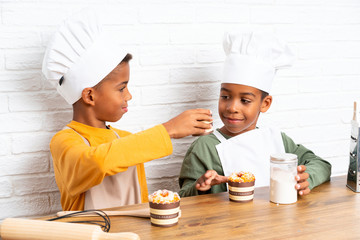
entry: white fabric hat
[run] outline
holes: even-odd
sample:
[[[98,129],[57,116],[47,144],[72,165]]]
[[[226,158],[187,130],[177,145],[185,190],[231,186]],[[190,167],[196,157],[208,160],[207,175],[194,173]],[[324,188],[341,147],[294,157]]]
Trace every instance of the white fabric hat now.
[[[222,83],[231,83],[245,85],[257,88],[268,93],[270,92],[272,83],[276,72],[279,68],[291,66],[294,59],[294,55],[286,43],[277,38],[275,35],[268,33],[263,33],[249,32],[247,33],[225,33],[223,45],[226,56],[224,67],[224,73]]]
[[[49,42],[44,56],[42,70],[45,77],[57,87],[57,91],[61,94],[68,103],[72,104],[81,98],[82,89],[89,87],[93,87],[111,72],[121,61],[127,55],[126,51],[118,49],[103,32],[100,24],[94,12],[89,10],[84,10],[65,21]]]

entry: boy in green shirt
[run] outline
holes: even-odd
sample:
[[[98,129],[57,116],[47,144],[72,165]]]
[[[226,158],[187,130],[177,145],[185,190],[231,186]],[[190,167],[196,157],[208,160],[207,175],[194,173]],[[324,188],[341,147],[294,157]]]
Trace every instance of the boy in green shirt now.
[[[224,125],[209,135],[199,137],[191,146],[187,152],[181,170],[179,180],[181,197],[210,193],[215,193],[227,191],[226,183],[227,177],[234,171],[250,171],[254,173],[256,178],[255,187],[268,186],[270,177],[269,160],[271,153],[292,153],[298,156],[298,173],[296,177],[297,184],[294,186],[300,195],[309,194],[311,189],[330,179],[331,171],[331,164],[317,156],[313,152],[301,145],[297,145],[285,134],[274,128],[268,127],[260,128],[256,127],[259,115],[267,111],[271,106],[272,98],[269,94],[271,84],[277,69],[290,65],[293,57],[291,52],[287,45],[272,35],[253,33],[246,34],[226,34],[224,41],[224,49],[227,55],[224,66],[224,74],[221,87],[218,109],[220,117]]]

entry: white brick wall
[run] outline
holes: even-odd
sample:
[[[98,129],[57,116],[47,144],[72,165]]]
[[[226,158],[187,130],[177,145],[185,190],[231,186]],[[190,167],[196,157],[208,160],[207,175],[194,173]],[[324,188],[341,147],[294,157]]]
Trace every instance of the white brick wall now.
[[[59,195],[53,175],[53,169],[48,145],[53,134],[64,126],[72,117],[71,109],[49,83],[43,81],[40,68],[44,51],[49,38],[63,18],[85,7],[93,7],[98,10],[107,30],[111,33],[120,45],[127,48],[135,57],[131,62],[131,79],[129,87],[133,97],[127,114],[119,122],[112,124],[119,128],[135,132],[165,121],[187,109],[199,107],[209,108],[214,112],[216,127],[222,123],[217,116],[217,102],[222,63],[224,56],[221,42],[224,31],[231,29],[261,29],[275,32],[289,42],[297,55],[297,62],[292,68],[279,72],[273,86],[274,103],[269,112],[262,116],[260,123],[271,122],[279,126],[296,141],[303,144],[333,164],[333,174],[343,174],[347,172],[348,156],[349,122],[352,116],[352,103],[360,94],[360,0],[225,0],[221,1],[209,0],[144,0],[130,1],[108,0],[36,0],[1,0],[0,7],[0,218],[44,215],[60,210]],[[188,147],[195,138],[189,137],[173,141],[174,151],[173,155],[145,164],[150,192],[160,188],[166,188],[178,191],[177,179],[183,157]]]

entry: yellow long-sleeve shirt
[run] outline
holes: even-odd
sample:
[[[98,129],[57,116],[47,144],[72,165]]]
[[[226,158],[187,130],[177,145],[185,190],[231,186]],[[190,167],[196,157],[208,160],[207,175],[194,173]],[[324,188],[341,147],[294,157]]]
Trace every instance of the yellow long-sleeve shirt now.
[[[68,129],[62,130],[55,134],[50,143],[50,148],[53,159],[55,176],[61,195],[61,202],[63,210],[83,210],[85,201],[85,192],[89,189],[101,183],[106,176],[111,176],[121,172],[126,171],[128,167],[136,165],[139,184],[141,189],[141,201],[146,203],[148,194],[144,167],[143,163],[172,154],[172,144],[169,136],[163,125],[159,125],[141,132],[134,134],[113,128],[109,129],[96,128],[73,121],[67,125],[67,126],[73,129]],[[85,143],[81,136],[88,140],[90,147]],[[120,137],[119,140],[112,130],[116,131]]]

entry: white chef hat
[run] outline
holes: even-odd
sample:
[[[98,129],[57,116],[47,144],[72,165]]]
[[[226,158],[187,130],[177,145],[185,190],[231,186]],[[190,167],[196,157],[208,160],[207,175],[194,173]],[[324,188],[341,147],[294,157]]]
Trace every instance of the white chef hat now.
[[[57,87],[57,90],[69,104],[72,104],[81,98],[81,94],[84,88],[93,87],[111,72],[120,62],[126,56],[127,52],[117,48],[115,44],[111,42],[110,38],[103,33],[101,25],[98,20],[94,11],[86,9],[66,20],[64,22],[49,42],[44,56],[42,70],[45,77]]]
[[[277,38],[274,34],[268,33],[246,32],[248,33],[225,33],[223,45],[226,56],[224,67],[224,73],[222,83],[231,83],[245,85],[253,87],[269,93],[276,71],[280,68],[291,66],[294,59],[294,55],[286,43]]]

